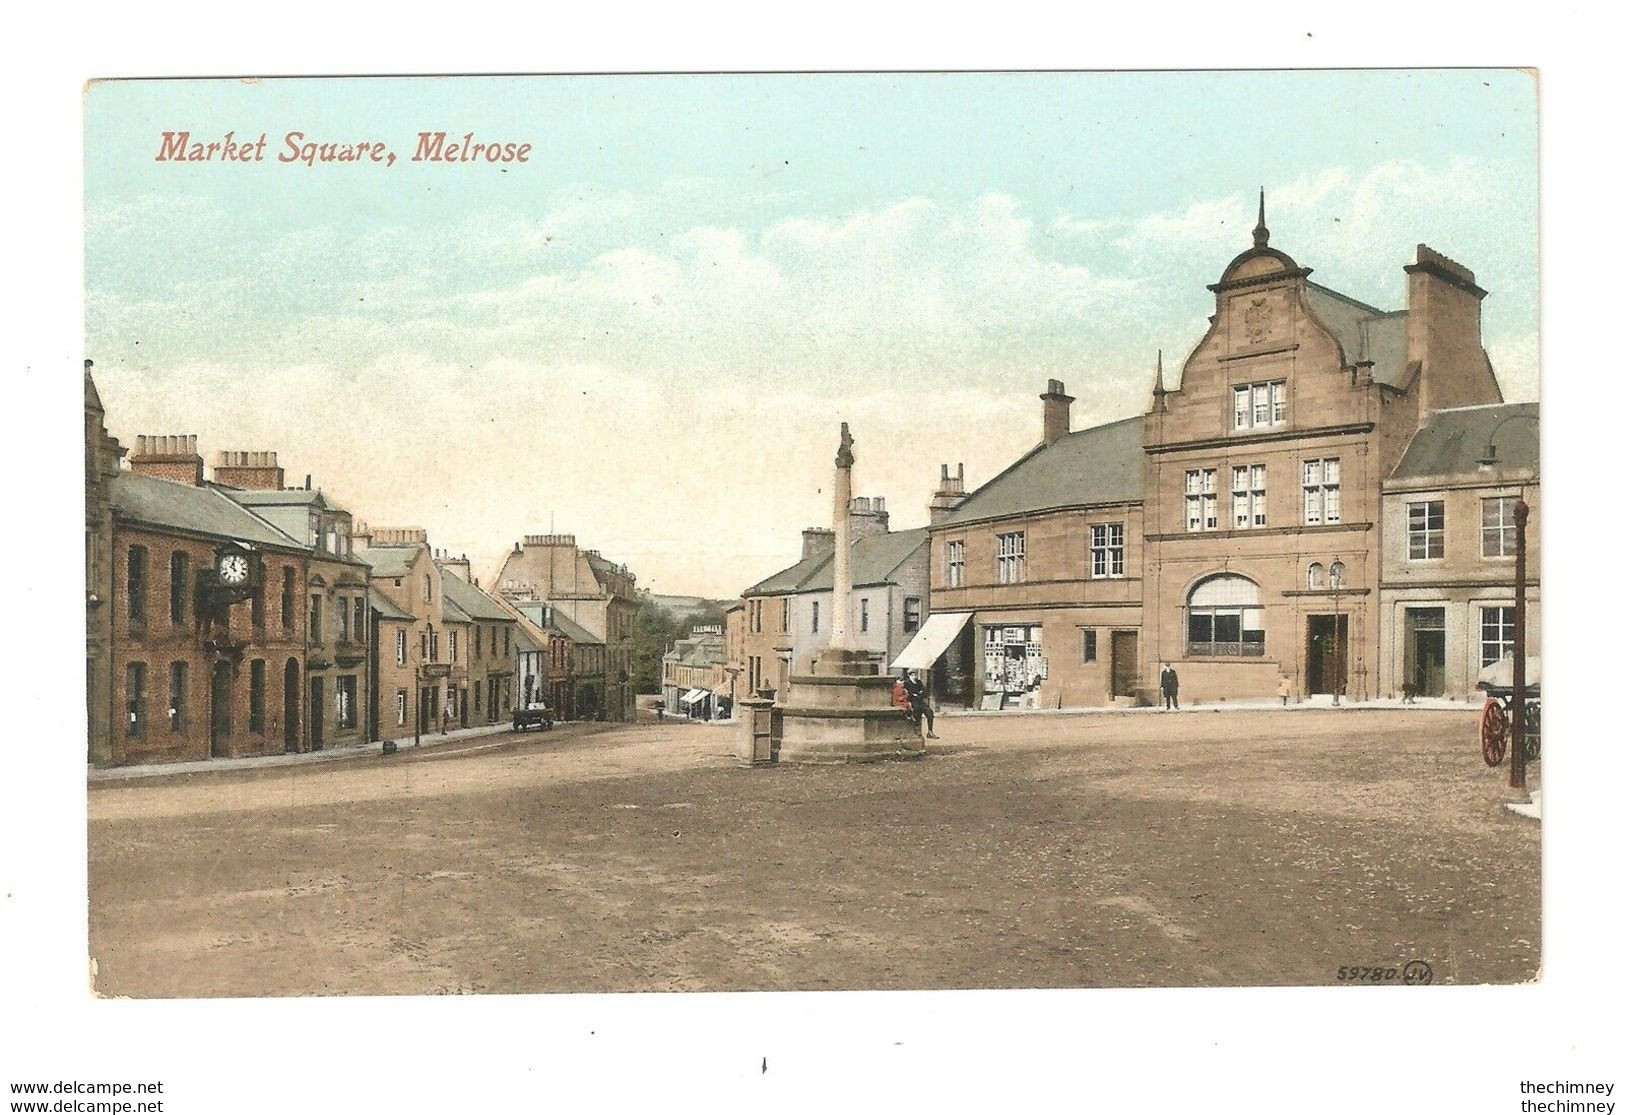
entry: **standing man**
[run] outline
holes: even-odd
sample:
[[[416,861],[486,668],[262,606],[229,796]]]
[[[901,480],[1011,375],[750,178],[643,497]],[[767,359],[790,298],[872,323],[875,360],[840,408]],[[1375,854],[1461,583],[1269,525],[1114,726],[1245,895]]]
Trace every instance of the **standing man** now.
[[[1166,710],[1179,708],[1178,697],[1178,688],[1179,682],[1177,673],[1170,663],[1164,663],[1160,677],[1160,686]]]
[[[916,718],[917,723],[923,723],[926,727],[925,738],[932,739],[938,738],[934,731],[934,717],[927,698],[924,685],[919,676],[911,670],[904,670],[902,681],[909,705]]]

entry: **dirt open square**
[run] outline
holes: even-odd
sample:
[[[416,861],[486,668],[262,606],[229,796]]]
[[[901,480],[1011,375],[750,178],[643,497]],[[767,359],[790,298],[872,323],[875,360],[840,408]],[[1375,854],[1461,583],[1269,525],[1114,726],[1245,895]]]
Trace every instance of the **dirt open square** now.
[[[1540,953],[1539,823],[1504,810],[1506,770],[1482,765],[1472,711],[1324,710],[949,717],[938,721],[942,740],[925,760],[854,767],[738,768],[730,757],[733,727],[685,724],[565,725],[550,733],[458,741],[388,756],[94,783],[90,789],[90,940],[101,995],[224,996],[510,992],[1331,984],[1345,967],[1387,968],[1425,960],[1436,982],[1514,982],[1536,977]]]

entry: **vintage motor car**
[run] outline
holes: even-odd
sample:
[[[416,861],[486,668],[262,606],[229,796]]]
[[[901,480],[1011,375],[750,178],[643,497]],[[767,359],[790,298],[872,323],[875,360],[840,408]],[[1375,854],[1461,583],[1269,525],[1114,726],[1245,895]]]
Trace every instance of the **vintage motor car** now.
[[[528,728],[537,727],[544,731],[551,730],[554,722],[549,709],[543,705],[536,705],[514,710],[512,717],[513,731],[521,731]]]

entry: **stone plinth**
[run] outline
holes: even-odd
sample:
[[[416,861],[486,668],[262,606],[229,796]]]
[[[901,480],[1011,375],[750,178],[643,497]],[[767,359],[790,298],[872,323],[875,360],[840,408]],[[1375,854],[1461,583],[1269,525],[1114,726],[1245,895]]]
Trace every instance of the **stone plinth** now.
[[[861,762],[892,758],[916,758],[925,754],[924,742],[908,712],[891,705],[893,679],[876,673],[873,663],[861,652],[831,648],[818,658],[813,675],[792,676],[779,711],[782,717],[781,762],[818,763]]]
[[[774,761],[772,725],[775,711],[773,702],[770,698],[749,697],[739,700],[739,734],[736,740],[735,757],[743,764],[754,766],[767,765]]]

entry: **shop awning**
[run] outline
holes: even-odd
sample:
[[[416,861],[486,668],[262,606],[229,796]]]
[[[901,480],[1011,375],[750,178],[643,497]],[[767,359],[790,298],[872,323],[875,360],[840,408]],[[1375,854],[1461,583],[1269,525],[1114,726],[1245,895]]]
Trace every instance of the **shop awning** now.
[[[690,705],[704,699],[710,695],[708,691],[701,689],[691,689],[684,694],[680,699],[680,703],[684,705]]]
[[[933,666],[971,618],[972,613],[938,613],[930,616],[911,641],[890,665],[890,669],[928,669]]]

